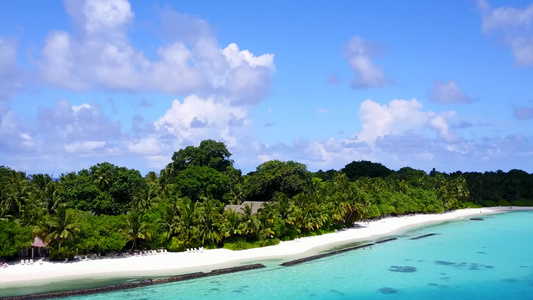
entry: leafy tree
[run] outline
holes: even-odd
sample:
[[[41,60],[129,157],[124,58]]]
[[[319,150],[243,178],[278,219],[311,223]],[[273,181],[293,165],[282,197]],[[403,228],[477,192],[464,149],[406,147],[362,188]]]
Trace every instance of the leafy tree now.
[[[245,179],[245,188],[247,191],[246,199],[253,201],[270,201],[276,193],[284,193],[290,198],[304,191],[311,183],[311,173],[307,171],[306,165],[291,161],[285,162],[274,160],[259,165],[255,172],[248,175]]]
[[[207,166],[197,166],[193,165],[180,172],[176,178],[176,186],[179,193],[182,197],[187,197],[194,201],[198,201],[201,197],[212,198],[228,203],[230,198],[229,191],[229,179],[227,175]]]
[[[225,172],[227,168],[233,165],[233,161],[230,158],[231,154],[224,143],[211,140],[203,140],[198,147],[189,146],[174,153],[172,157],[172,161],[167,168],[172,171],[172,176],[177,176],[181,171],[185,170],[190,166],[203,166],[212,168],[220,172]]]
[[[329,169],[331,170],[324,171],[320,170],[313,174],[314,177],[319,178],[324,181],[329,181],[333,180],[338,171],[337,171],[333,169]]]
[[[376,177],[384,178],[393,173],[391,170],[379,163],[375,163],[368,161],[353,161],[345,166],[341,171],[346,174],[348,178],[352,181],[354,181],[361,177],[378,178]]]
[[[32,240],[31,229],[27,227],[22,227],[15,222],[11,221],[0,221],[0,257],[13,257],[18,253],[21,248],[26,247],[30,247]]]
[[[60,182],[63,188],[59,196],[67,202],[70,207],[86,211],[91,211],[98,215],[102,214],[117,215],[125,211],[129,203],[133,200],[133,196],[138,190],[146,187],[146,182],[139,171],[122,167],[118,167],[109,163],[101,163],[90,167],[89,170],[82,170],[77,173],[72,173],[61,176]]]

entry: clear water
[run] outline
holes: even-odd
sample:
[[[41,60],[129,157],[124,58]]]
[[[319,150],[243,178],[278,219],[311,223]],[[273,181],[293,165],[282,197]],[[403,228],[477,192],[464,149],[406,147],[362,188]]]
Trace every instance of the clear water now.
[[[463,220],[414,230],[397,240],[364,249],[357,250],[292,267],[271,266],[264,269],[175,283],[94,295],[68,298],[89,300],[104,299],[218,299],[389,299],[529,299],[533,299],[533,212],[515,212],[487,217],[482,221]],[[414,240],[408,238],[429,233],[439,233],[435,236]]]

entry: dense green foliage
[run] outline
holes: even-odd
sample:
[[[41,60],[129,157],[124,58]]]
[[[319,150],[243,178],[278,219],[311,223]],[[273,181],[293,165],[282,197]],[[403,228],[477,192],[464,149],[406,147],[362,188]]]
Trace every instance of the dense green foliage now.
[[[355,161],[348,164],[340,171],[343,173],[351,180],[354,181],[362,177],[376,178],[381,177],[379,178],[384,178],[393,173],[394,172],[379,163],[375,163],[368,161]]]
[[[31,230],[28,226],[24,228],[19,225],[15,222],[4,222],[0,221],[0,257],[12,257],[16,255],[22,247],[28,247],[32,241]]]
[[[444,174],[434,170],[429,173],[407,167],[393,171],[380,164],[366,161],[352,162],[339,171],[334,170],[309,172],[305,165],[295,162],[270,161],[259,165],[255,171],[243,176],[240,170],[234,169],[231,154],[223,143],[206,140],[197,147],[191,146],[174,153],[171,163],[159,173],[150,172],[143,178],[138,171],[104,162],[75,173],[63,174],[58,181],[45,174],[28,175],[5,167],[0,168],[0,258],[17,258],[19,249],[30,246],[33,235],[48,243],[51,259],[62,259],[92,253],[103,254],[141,249],[165,248],[171,251],[180,251],[196,247],[240,249],[271,245],[283,240],[329,232],[352,226],[355,221],[393,215],[416,213],[436,213],[468,206],[533,204],[533,175],[522,171]],[[225,204],[239,204],[246,200],[261,202],[235,210],[225,208]]]
[[[256,171],[249,174],[245,180],[245,188],[248,192],[246,198],[252,201],[270,201],[276,193],[283,193],[289,197],[292,197],[304,191],[310,185],[311,179],[311,173],[307,171],[307,166],[293,161],[283,162],[277,160],[273,160],[262,164],[258,166]]]
[[[523,171],[514,169],[506,173],[502,171],[479,173],[474,172],[466,173],[457,172],[452,174],[452,176],[461,177],[465,177],[470,193],[470,201],[485,206],[491,206],[500,205],[504,206],[513,205],[533,205],[533,176]]]

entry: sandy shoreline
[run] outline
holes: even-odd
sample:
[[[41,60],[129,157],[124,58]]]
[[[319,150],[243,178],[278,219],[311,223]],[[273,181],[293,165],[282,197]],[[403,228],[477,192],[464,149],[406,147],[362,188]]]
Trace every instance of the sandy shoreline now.
[[[358,228],[352,228],[344,231],[312,237],[303,238],[281,243],[275,246],[238,251],[222,249],[206,250],[200,253],[164,253],[144,256],[110,259],[104,259],[63,263],[37,262],[32,265],[11,264],[8,268],[0,268],[0,289],[42,285],[73,280],[131,277],[131,276],[154,277],[161,277],[201,271],[206,272],[219,268],[235,266],[245,263],[258,262],[271,259],[286,260],[304,257],[322,250],[330,249],[336,246],[353,242],[373,240],[386,235],[395,234],[410,228],[475,216],[522,210],[533,210],[533,207],[494,207],[477,209],[465,209],[439,214],[425,214],[386,218],[374,221],[356,223]]]

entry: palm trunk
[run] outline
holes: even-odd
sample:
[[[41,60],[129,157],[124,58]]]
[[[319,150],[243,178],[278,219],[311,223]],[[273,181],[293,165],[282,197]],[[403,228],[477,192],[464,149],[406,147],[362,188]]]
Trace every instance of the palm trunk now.
[[[134,251],[136,247],[136,243],[137,239],[135,238],[133,241],[132,246],[132,250],[130,251]]]

